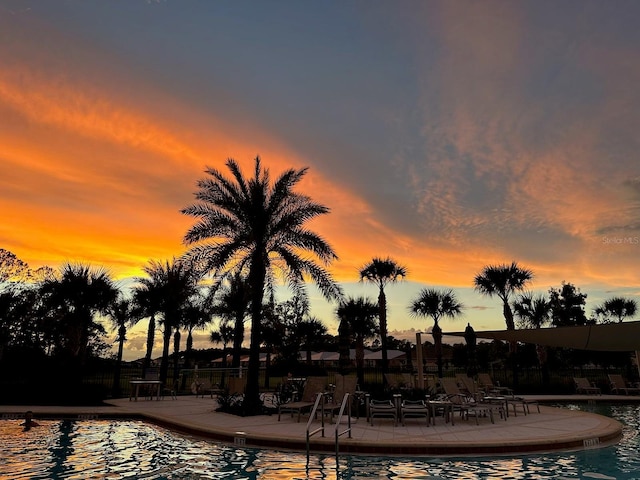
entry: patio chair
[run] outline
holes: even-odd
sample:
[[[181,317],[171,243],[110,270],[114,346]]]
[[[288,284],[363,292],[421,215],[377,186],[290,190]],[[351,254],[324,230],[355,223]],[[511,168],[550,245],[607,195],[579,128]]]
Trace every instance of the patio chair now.
[[[424,417],[426,420],[428,426],[430,422],[430,410],[426,403],[422,400],[404,400],[401,405],[400,412],[402,426],[403,424],[404,426],[406,418],[419,418]]]
[[[614,393],[624,392],[626,395],[633,394],[640,394],[640,387],[629,386],[622,375],[618,374],[609,374],[608,376],[611,383],[611,392]]]
[[[574,382],[576,390],[576,393],[591,394],[595,393],[596,394],[601,394],[601,389],[584,377],[573,377]]]
[[[375,400],[373,399],[369,401],[369,415],[370,423],[373,427],[373,417],[389,417],[393,418],[395,427],[398,423],[398,410],[397,406],[390,400]]]
[[[297,413],[297,421],[300,422],[301,414],[306,411],[310,411],[314,405],[317,394],[326,391],[327,381],[327,377],[312,376],[307,378],[303,390],[301,398],[299,401],[294,401],[283,403],[278,406],[278,421],[281,421],[281,413],[289,412],[292,418],[294,413]]]

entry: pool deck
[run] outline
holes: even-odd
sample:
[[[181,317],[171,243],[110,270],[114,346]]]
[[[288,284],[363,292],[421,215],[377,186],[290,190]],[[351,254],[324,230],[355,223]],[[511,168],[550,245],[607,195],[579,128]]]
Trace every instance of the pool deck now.
[[[539,402],[540,412],[532,404],[528,416],[520,410],[515,417],[512,411],[506,421],[497,417],[493,424],[488,417],[481,417],[477,426],[475,418],[461,419],[456,415],[454,425],[444,421],[444,417],[437,417],[435,425],[428,426],[424,418],[408,418],[404,425],[395,426],[392,418],[376,418],[373,426],[364,418],[352,418],[351,438],[346,434],[340,436],[339,449],[341,453],[392,455],[458,456],[471,455],[502,455],[596,448],[616,443],[621,437],[622,425],[614,419],[587,412],[552,407],[545,404],[556,402],[639,402],[640,396],[598,395],[571,395],[567,396],[524,396],[525,399]],[[185,433],[250,447],[289,449],[306,451],[307,416],[299,423],[288,414],[284,414],[279,422],[277,414],[245,417],[216,412],[216,400],[209,397],[179,396],[175,400],[168,396],[158,400],[140,399],[134,402],[127,398],[108,401],[108,406],[0,406],[0,417],[5,418],[22,418],[27,410],[32,410],[35,418],[73,418],[84,419],[109,418],[140,418]],[[346,430],[347,424],[345,420],[337,427],[326,418],[324,437],[319,433],[310,438],[310,451],[335,452],[335,435]],[[311,431],[319,428],[322,423],[318,420],[311,423]]]

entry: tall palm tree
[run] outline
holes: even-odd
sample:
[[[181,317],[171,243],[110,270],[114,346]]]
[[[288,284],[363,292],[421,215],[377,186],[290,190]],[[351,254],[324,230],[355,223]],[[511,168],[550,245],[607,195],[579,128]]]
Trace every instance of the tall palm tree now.
[[[528,269],[519,267],[516,262],[512,262],[511,265],[504,264],[486,266],[474,279],[475,290],[490,297],[497,296],[503,303],[503,314],[506,322],[507,330],[515,330],[515,325],[513,313],[509,303],[511,297],[515,292],[524,290],[533,277],[533,272]],[[513,341],[510,345],[513,367],[513,379],[514,387],[518,386],[517,361],[515,357],[516,353],[517,343]]]
[[[377,285],[379,289],[378,299],[380,336],[382,355],[382,368],[383,372],[387,372],[388,368],[387,335],[387,306],[385,288],[387,284],[396,282],[407,276],[407,271],[405,267],[398,264],[388,257],[386,259],[378,258],[374,258],[370,262],[360,269],[360,279],[368,281]]]
[[[156,311],[160,316],[163,327],[163,350],[160,371],[160,381],[165,382],[167,378],[169,358],[169,350],[172,332],[174,328],[178,328],[183,317],[184,310],[190,297],[197,293],[198,277],[188,263],[174,259],[166,262],[151,261],[143,269],[147,276],[138,279],[144,290],[160,293],[155,299],[158,303]]]
[[[635,300],[622,297],[614,297],[604,301],[602,305],[596,307],[594,311],[597,316],[602,318],[603,323],[607,323],[611,322],[611,318],[614,318],[617,322],[621,322],[626,318],[631,318],[635,316],[638,306]]]
[[[376,334],[378,325],[376,321],[379,315],[379,309],[377,305],[364,297],[353,298],[353,296],[341,301],[337,309],[336,313],[341,322],[346,322],[342,327],[344,336],[351,334],[355,337],[356,369],[358,380],[360,385],[364,385],[364,343],[366,339],[373,338]]]
[[[109,309],[108,314],[111,320],[113,326],[117,331],[118,348],[116,366],[112,390],[112,396],[117,397],[121,394],[120,381],[124,344],[126,340],[127,327],[136,323],[137,319],[135,316],[135,306],[133,301],[129,298],[120,295],[117,300],[113,303]]]
[[[438,375],[441,379],[443,375],[442,348],[442,332],[438,322],[441,318],[445,317],[454,318],[462,313],[463,306],[457,299],[452,290],[441,291],[436,289],[430,289],[426,288],[421,290],[417,297],[410,306],[410,312],[414,315],[424,317],[432,317],[434,324],[432,331],[436,351],[438,370]]]
[[[340,298],[341,291],[326,269],[303,253],[310,252],[325,265],[338,258],[326,240],[305,227],[306,222],[329,212],[328,208],[293,190],[306,174],[307,168],[286,170],[272,185],[268,169],[263,168],[258,156],[255,161],[254,175],[247,179],[234,159],[230,159],[225,163],[231,174],[230,179],[217,169],[207,168],[208,177],[198,181],[197,202],[181,211],[199,220],[185,235],[185,242],[192,246],[186,255],[205,272],[215,272],[239,269],[247,273],[251,296],[251,326],[250,357],[247,375],[247,387],[243,406],[246,414],[258,414],[261,409],[259,394],[259,365],[261,318],[265,287],[273,285],[276,269],[281,269],[291,287],[297,290],[304,288],[305,275],[309,275],[327,298]]]
[[[153,349],[155,341],[156,320],[155,318],[159,311],[162,298],[162,285],[149,278],[147,281],[141,282],[133,288],[133,301],[135,305],[136,313],[136,317],[141,318],[149,317],[147,331],[146,350],[143,365],[144,370],[150,367]]]
[[[511,265],[504,264],[486,266],[474,279],[475,290],[490,297],[497,296],[503,303],[503,314],[506,322],[507,330],[515,330],[514,316],[509,303],[511,297],[515,292],[524,290],[533,277],[533,271],[519,267],[516,262],[512,262]]]
[[[191,356],[193,349],[193,332],[196,330],[202,330],[212,321],[211,312],[207,305],[206,299],[202,294],[197,294],[188,299],[188,300],[183,313],[183,325],[187,331],[187,335],[185,351],[185,359],[191,362]]]

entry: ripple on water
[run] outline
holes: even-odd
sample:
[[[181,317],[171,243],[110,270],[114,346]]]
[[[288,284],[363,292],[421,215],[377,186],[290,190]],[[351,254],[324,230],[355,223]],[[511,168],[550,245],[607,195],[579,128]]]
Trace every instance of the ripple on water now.
[[[601,449],[556,454],[482,458],[410,458],[355,456],[341,456],[337,465],[333,455],[311,455],[308,460],[305,453],[244,449],[177,434],[165,429],[139,421],[94,420],[88,421],[40,421],[40,426],[24,433],[19,420],[3,420],[0,424],[0,436],[3,440],[3,449],[0,455],[0,478],[23,479],[49,479],[53,478],[76,479],[99,478],[109,480],[132,479],[163,479],[262,480],[320,479],[327,480],[382,479],[459,480],[485,478],[518,480],[545,479],[575,480],[579,479],[626,480],[640,477],[640,463],[638,431],[640,427],[640,406],[618,405],[610,406],[597,404],[593,411],[619,419],[624,425],[623,440],[617,445]]]

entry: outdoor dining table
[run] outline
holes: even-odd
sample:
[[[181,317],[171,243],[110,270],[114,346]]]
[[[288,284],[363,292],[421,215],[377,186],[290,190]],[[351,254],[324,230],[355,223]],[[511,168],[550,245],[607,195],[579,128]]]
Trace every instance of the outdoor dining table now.
[[[451,420],[451,424],[454,425],[454,405],[451,401],[447,400],[431,400],[427,399],[426,404],[430,409],[431,413],[431,417],[433,425],[435,425],[435,419],[438,409],[442,409],[445,422],[448,422],[449,417]]]
[[[129,400],[131,401],[134,397],[134,401],[138,402],[139,390],[140,386],[143,385],[153,387],[155,386],[156,392],[156,399],[159,401],[162,382],[159,380],[157,380],[133,379],[135,380],[130,380],[130,382],[132,389]]]

